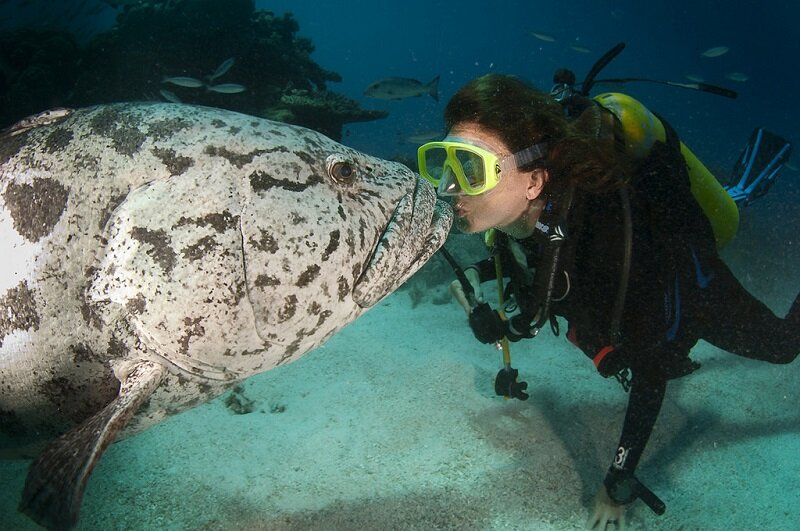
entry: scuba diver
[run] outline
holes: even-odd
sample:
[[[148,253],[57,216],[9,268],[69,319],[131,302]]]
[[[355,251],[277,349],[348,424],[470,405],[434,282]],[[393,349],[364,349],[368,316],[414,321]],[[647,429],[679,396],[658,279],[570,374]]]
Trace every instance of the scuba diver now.
[[[567,338],[587,355],[603,377],[615,377],[630,394],[621,437],[587,523],[588,529],[624,528],[625,507],[639,498],[659,515],[666,505],[636,477],[635,471],[657,419],[669,380],[685,376],[700,367],[689,355],[699,338],[738,356],[780,364],[792,363],[800,351],[800,295],[783,320],[745,290],[717,253],[737,232],[739,207],[767,191],[792,148],[780,137],[758,128],[737,165],[735,179],[726,191],[680,140],[670,125],[628,95],[610,93],[587,97],[601,59],[578,91],[572,73],[566,70],[558,71],[554,90],[547,94],[512,76],[490,74],[471,81],[454,95],[444,111],[446,139],[421,145],[418,152],[419,172],[436,187],[439,195],[452,199],[458,229],[466,233],[490,232],[494,257],[465,268],[460,274],[459,299],[468,302],[469,324],[476,338],[485,344],[533,337],[548,323],[558,336],[557,315],[568,321]],[[516,308],[509,317],[482,301],[480,284],[498,276],[498,259]],[[510,381],[496,382],[497,394],[526,399],[525,382],[517,382],[515,369]]]

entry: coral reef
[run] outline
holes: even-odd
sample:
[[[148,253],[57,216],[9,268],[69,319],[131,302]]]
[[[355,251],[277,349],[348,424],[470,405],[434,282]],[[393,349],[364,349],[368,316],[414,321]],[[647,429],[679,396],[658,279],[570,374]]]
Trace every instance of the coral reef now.
[[[341,124],[348,123],[374,120],[384,118],[389,115],[386,111],[366,110],[361,108],[357,102],[342,95],[326,91],[293,90],[289,93],[282,95],[278,103],[266,109],[262,114],[269,118],[305,126],[319,131],[336,140],[340,140]]]
[[[309,57],[315,48],[309,39],[298,36],[299,24],[289,12],[280,16],[270,11],[255,11],[254,0],[171,0],[167,2],[143,2],[128,6],[119,13],[113,28],[94,37],[81,49],[70,34],[55,32],[18,32],[0,35],[0,119],[5,126],[24,116],[58,105],[76,107],[118,101],[167,99],[223,108],[277,119],[316,129],[338,140],[344,123],[384,118],[386,113],[362,110],[356,102],[327,90],[326,83],[341,81],[339,74],[320,67]],[[195,86],[168,84],[163,81],[179,76],[192,79]],[[228,59],[233,59],[232,66],[215,80],[211,74]],[[227,84],[228,90],[209,90],[209,86]]]

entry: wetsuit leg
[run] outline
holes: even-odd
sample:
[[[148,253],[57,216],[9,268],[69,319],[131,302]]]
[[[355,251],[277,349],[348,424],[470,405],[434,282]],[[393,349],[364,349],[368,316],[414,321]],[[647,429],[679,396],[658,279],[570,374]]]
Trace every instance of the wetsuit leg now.
[[[765,304],[758,300],[745,289],[721,259],[715,257],[706,261],[712,276],[706,288],[696,290],[691,299],[691,310],[690,325],[699,337],[724,350],[743,357],[781,364],[793,362],[800,351],[800,304],[796,299],[786,319],[778,318]],[[698,277],[709,278],[709,273],[698,273]]]

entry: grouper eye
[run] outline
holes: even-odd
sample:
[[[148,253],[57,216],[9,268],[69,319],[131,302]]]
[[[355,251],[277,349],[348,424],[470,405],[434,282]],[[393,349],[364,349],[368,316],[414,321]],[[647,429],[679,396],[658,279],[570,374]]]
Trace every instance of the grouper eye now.
[[[359,173],[353,162],[340,156],[331,155],[326,162],[328,173],[331,179],[338,184],[352,184],[357,178]]]

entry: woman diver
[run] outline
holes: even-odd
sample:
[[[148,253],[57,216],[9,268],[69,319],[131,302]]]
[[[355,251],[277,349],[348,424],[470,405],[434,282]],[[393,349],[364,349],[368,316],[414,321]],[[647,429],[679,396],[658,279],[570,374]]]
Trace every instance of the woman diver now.
[[[447,138],[419,147],[420,173],[453,202],[459,230],[468,233],[495,230],[494,253],[499,255],[519,312],[507,320],[478,297],[469,314],[469,323],[478,341],[488,343],[533,337],[548,322],[557,331],[556,315],[568,320],[567,338],[591,358],[602,376],[616,376],[630,393],[623,429],[608,472],[598,491],[587,528],[604,530],[611,523],[624,528],[624,508],[639,497],[660,515],[664,504],[633,475],[657,418],[669,380],[689,374],[699,366],[688,357],[699,338],[739,356],[776,363],[791,363],[800,352],[800,301],[797,297],[783,320],[745,290],[718,255],[718,248],[734,235],[739,214],[734,201],[681,142],[669,125],[627,95],[607,94],[593,99],[572,93],[567,105],[513,77],[493,74],[473,80],[454,95],[444,113]],[[473,290],[480,294],[480,284],[497,275],[491,258],[463,270]],[[528,398],[518,385],[513,396]]]

